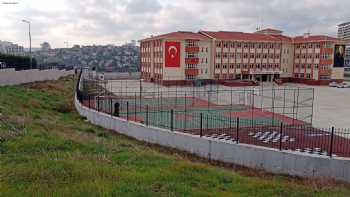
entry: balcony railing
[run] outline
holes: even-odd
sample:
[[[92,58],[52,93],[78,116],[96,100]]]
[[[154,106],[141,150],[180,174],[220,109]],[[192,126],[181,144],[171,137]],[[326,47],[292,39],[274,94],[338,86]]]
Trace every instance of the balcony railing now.
[[[199,52],[199,46],[186,46],[185,51],[188,52]]]
[[[199,73],[199,69],[197,68],[186,68],[185,71],[185,75],[197,76]]]
[[[198,64],[199,62],[199,58],[192,57],[190,58],[185,58],[185,64]]]

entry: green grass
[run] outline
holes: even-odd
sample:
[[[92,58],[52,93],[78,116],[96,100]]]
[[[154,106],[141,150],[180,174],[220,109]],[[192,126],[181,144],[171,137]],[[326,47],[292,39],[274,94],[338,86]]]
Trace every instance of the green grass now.
[[[208,162],[187,154],[136,141],[121,135],[115,134],[87,122],[74,111],[72,104],[72,90],[73,84],[71,78],[66,78],[59,81],[43,82],[22,86],[0,87],[0,118],[7,123],[0,122],[0,196],[167,196],[299,196],[349,196],[350,192],[349,185],[320,180],[305,180],[282,176],[273,176],[260,171],[225,166]]]

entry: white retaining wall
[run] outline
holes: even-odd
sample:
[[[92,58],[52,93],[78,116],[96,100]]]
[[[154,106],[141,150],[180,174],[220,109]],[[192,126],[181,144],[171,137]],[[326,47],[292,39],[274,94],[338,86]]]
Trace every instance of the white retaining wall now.
[[[9,85],[14,85],[32,82],[38,81],[51,80],[56,80],[61,77],[67,75],[74,74],[74,70],[70,70],[70,71],[54,69],[47,70],[43,70],[35,69],[27,70],[15,71],[15,69],[0,69],[0,86]]]
[[[204,158],[226,162],[252,168],[262,169],[272,173],[292,175],[304,177],[317,177],[332,178],[338,180],[350,182],[350,159],[344,158],[331,158],[324,156],[316,156],[305,153],[301,153],[289,151],[283,151],[251,145],[230,143],[207,138],[200,138],[199,136],[178,132],[173,132],[163,129],[128,121],[118,118],[93,110],[81,105],[76,98],[75,103],[76,108],[81,115],[84,116],[94,124],[99,125],[105,128],[113,130],[139,140],[164,146],[174,148],[194,154]]]

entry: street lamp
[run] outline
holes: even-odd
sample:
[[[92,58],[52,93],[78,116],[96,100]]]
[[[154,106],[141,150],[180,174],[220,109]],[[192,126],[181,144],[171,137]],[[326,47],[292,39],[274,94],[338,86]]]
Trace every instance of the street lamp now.
[[[30,69],[32,69],[32,59],[31,44],[31,22],[27,20],[22,20],[22,22],[27,23],[29,28],[29,47],[30,61]]]

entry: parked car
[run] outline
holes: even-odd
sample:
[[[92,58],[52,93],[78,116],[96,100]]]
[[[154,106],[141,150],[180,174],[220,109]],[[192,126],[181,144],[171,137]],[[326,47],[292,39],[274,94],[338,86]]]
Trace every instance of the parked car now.
[[[339,84],[338,83],[337,88],[350,88],[350,84],[344,83],[344,82]]]
[[[338,85],[339,84],[335,82],[331,82],[330,84],[329,82],[329,87],[337,87]]]

